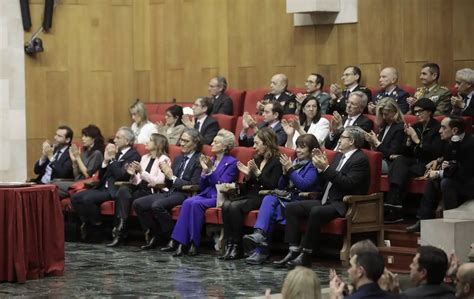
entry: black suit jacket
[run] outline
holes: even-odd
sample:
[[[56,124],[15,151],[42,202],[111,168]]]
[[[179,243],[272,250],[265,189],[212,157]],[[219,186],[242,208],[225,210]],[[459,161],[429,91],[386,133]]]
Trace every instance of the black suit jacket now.
[[[278,124],[277,124],[272,128],[275,133],[277,137],[277,142],[279,146],[283,146],[285,145],[287,140],[287,136],[283,129],[283,128],[280,121]],[[244,135],[243,138],[239,137],[239,145],[242,146],[248,147],[252,147],[254,143],[254,135],[250,136]],[[268,123],[264,122],[257,124],[257,127],[260,129],[268,126]]]
[[[404,123],[395,123],[391,125],[391,126],[382,142],[375,150],[382,153],[384,159],[389,160],[391,155],[396,154],[400,154],[406,136],[404,132]],[[378,140],[381,141],[385,133],[386,126],[379,130]]]
[[[445,142],[441,141],[439,133],[440,123],[436,120],[431,118],[423,130],[423,124],[417,123],[412,126],[421,141],[420,145],[415,145],[412,141],[408,146],[405,140],[402,150],[402,154],[405,156],[410,157],[417,159],[420,163],[426,164],[431,161],[439,157],[443,154],[443,149],[445,146]]]
[[[400,298],[415,298],[448,299],[454,299],[456,298],[455,294],[455,290],[443,284],[439,285],[423,285],[405,290],[402,294]]]
[[[99,187],[105,187],[107,181],[107,189],[110,195],[114,198],[118,190],[118,187],[114,185],[116,181],[130,181],[130,174],[127,173],[126,169],[126,165],[135,161],[140,161],[141,158],[138,152],[135,149],[131,148],[118,160],[114,161],[110,163],[107,167],[99,169],[99,176],[100,182]],[[116,155],[119,156],[119,154]]]
[[[375,96],[372,103],[376,104],[380,100],[386,97],[390,97],[396,101],[400,109],[404,114],[408,112],[409,110],[409,105],[406,99],[410,96],[409,93],[402,89],[397,86],[394,90],[390,92],[386,92],[385,90],[380,90]]]
[[[214,138],[217,134],[220,128],[218,123],[217,120],[209,116],[207,116],[203,124],[200,125],[200,129],[199,131],[202,137],[202,143],[205,144],[211,144]]]
[[[465,116],[469,116],[474,118],[474,96],[472,96],[468,106],[463,110],[459,108],[453,108],[452,113],[452,114],[456,115]]]
[[[347,195],[365,195],[368,191],[370,180],[370,165],[367,157],[362,150],[356,150],[344,164],[340,171],[335,171],[341,159],[343,154],[338,152],[329,167],[321,175],[326,181],[325,190],[329,181],[333,184],[329,191],[328,198],[328,202],[333,205],[341,216],[344,216],[347,210],[346,206],[343,202],[343,197]]]
[[[51,175],[51,180],[58,179],[58,178],[65,179],[74,179],[74,175],[72,166],[72,162],[70,158],[69,151],[69,145],[61,155],[59,159],[51,163],[52,170]],[[39,159],[35,164],[34,169],[34,173],[38,175],[36,179],[36,183],[41,183],[41,179],[45,173],[47,167],[50,162],[48,158],[41,166],[39,163]],[[56,154],[57,150],[53,153]]]
[[[363,129],[364,131],[369,132],[373,130],[373,125],[374,127],[373,121],[368,118],[365,115],[361,114],[352,124],[353,126],[357,126]],[[326,138],[325,143],[325,147],[328,149],[334,149],[337,145],[339,138],[342,133],[344,129],[345,128],[341,128],[334,136],[332,140],[330,135]],[[348,116],[344,116],[342,122],[343,126],[347,120]],[[368,147],[368,142],[365,147],[369,148]]]
[[[292,92],[285,90],[276,100],[275,95],[269,93],[264,96],[264,102],[276,101],[280,103],[282,103],[283,109],[283,114],[295,114],[296,108],[296,97]]]
[[[179,190],[185,185],[195,185],[199,184],[199,182],[202,170],[199,159],[200,159],[201,152],[195,152],[190,159],[185,168],[183,174],[181,178],[177,177],[174,184],[172,180],[165,180],[165,183],[168,188],[174,190]],[[178,175],[179,167],[184,158],[184,155],[178,155],[174,160],[172,164],[172,170],[174,175]]]
[[[474,178],[474,155],[472,154],[474,151],[474,138],[469,135],[465,135],[463,139],[459,142],[452,142],[452,141],[447,144],[445,152],[443,156],[444,160],[449,162],[449,166],[444,169],[443,177],[449,177],[461,182],[468,182]]]
[[[214,100],[212,108],[211,115],[216,114],[220,114],[233,115],[233,103],[231,98],[225,94],[224,93],[215,98]]]
[[[347,89],[346,88],[343,92],[343,96],[340,98],[334,101],[330,101],[329,108],[328,106],[327,114],[333,114],[334,111],[338,111],[341,115],[346,115],[346,105],[348,97],[351,92]],[[372,98],[371,90],[367,88],[359,85],[357,85],[354,89],[353,91],[360,91],[364,92],[367,96],[369,102]],[[364,113],[367,113],[367,108],[366,106]]]

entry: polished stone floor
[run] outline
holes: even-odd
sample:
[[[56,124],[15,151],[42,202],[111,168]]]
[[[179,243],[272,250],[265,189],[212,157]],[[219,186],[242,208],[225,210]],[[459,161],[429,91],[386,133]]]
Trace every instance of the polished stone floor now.
[[[21,296],[36,297],[40,296],[55,297],[93,297],[128,296],[144,297],[155,296],[170,298],[228,298],[260,296],[264,294],[266,288],[271,288],[273,293],[279,293],[288,269],[276,269],[268,263],[262,266],[247,266],[243,260],[231,261],[221,261],[213,251],[193,257],[186,257],[174,258],[157,250],[149,251],[139,251],[137,246],[126,246],[115,249],[107,248],[102,244],[67,243],[66,244],[66,265],[64,277],[49,277],[38,280],[31,280],[24,284],[0,283],[0,297]],[[313,268],[320,278],[323,287],[328,286],[327,275],[330,263],[314,261]],[[336,266],[343,277],[347,276],[337,261],[333,260],[332,264]]]

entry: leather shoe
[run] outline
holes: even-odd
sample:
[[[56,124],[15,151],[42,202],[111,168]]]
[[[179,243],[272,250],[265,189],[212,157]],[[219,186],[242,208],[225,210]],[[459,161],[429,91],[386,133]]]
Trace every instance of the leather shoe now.
[[[87,227],[85,222],[83,222],[80,227],[80,231],[81,239],[84,241],[86,241],[87,237]]]
[[[115,237],[111,243],[106,244],[107,247],[115,247],[119,246],[122,242],[122,237],[121,239],[120,235],[116,237]]]
[[[223,255],[219,256],[218,255],[218,259],[226,259],[229,255],[232,249],[233,245],[232,243],[229,243],[226,245],[225,252]]]
[[[176,241],[172,240],[171,239],[167,246],[160,248],[160,251],[163,252],[171,252],[176,250],[178,245]]]
[[[291,268],[293,268],[297,266],[303,266],[309,268],[311,268],[312,261],[311,260],[311,254],[303,251],[294,259],[286,263],[287,266]]]
[[[255,251],[253,255],[245,259],[245,261],[247,264],[256,265],[260,265],[264,263],[267,260],[268,256],[267,254],[262,253]]]
[[[248,254],[255,250],[255,248],[259,247],[264,248],[268,247],[267,239],[263,231],[259,229],[256,229],[253,234],[243,236],[243,245],[244,251],[247,255]]]
[[[228,256],[225,258],[223,259],[226,260],[235,260],[240,258],[240,255],[239,248],[238,244],[233,244],[233,245]]]
[[[183,255],[183,245],[181,244],[179,244],[176,249],[176,251],[171,255],[174,257],[179,257]]]
[[[287,262],[288,262],[298,257],[299,253],[299,252],[290,250],[286,256],[283,259],[276,261],[273,262],[273,265],[279,267],[285,267]]]
[[[416,223],[412,225],[407,227],[406,230],[408,232],[420,232],[421,228],[421,224],[420,221],[417,221]]]
[[[192,243],[191,244],[188,250],[188,255],[191,256],[196,256],[198,254],[196,246]]]
[[[156,237],[152,237],[152,238],[148,240],[147,244],[146,244],[142,246],[141,245],[141,249],[146,250],[152,249],[156,247],[158,242]]]

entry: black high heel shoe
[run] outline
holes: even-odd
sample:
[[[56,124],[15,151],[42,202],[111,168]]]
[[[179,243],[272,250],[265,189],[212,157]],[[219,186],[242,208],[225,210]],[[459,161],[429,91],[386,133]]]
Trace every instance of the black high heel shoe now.
[[[197,248],[194,244],[195,243],[191,243],[190,248],[188,250],[188,255],[190,256],[194,256],[198,255]]]
[[[173,240],[170,240],[170,241],[167,246],[160,248],[160,251],[163,252],[171,252],[176,250],[178,246],[177,242]]]
[[[183,255],[183,245],[181,244],[179,244],[176,249],[176,251],[171,255],[174,257],[179,257]]]
[[[226,246],[225,253],[217,258],[223,260],[227,259],[231,252],[234,245],[235,244],[229,243]]]

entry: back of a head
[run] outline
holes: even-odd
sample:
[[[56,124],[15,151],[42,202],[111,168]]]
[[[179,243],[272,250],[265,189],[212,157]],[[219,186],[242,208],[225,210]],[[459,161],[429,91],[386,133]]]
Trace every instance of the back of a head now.
[[[433,246],[421,246],[418,250],[419,257],[418,262],[419,268],[425,268],[427,275],[427,284],[438,285],[442,283],[444,279],[446,272],[448,268],[448,258],[446,254],[443,250]]]
[[[379,253],[378,249],[372,241],[368,239],[366,239],[357,242],[351,246],[349,255],[351,257],[355,255],[359,255],[361,253],[366,252],[370,252]]]
[[[383,273],[385,267],[383,258],[381,254],[377,252],[366,251],[361,253],[357,254],[356,259],[356,264],[364,268],[366,277],[372,281],[377,282]]]
[[[297,267],[288,273],[283,284],[282,291],[282,299],[321,299],[321,288],[320,281],[315,272],[308,268],[304,267]]]

